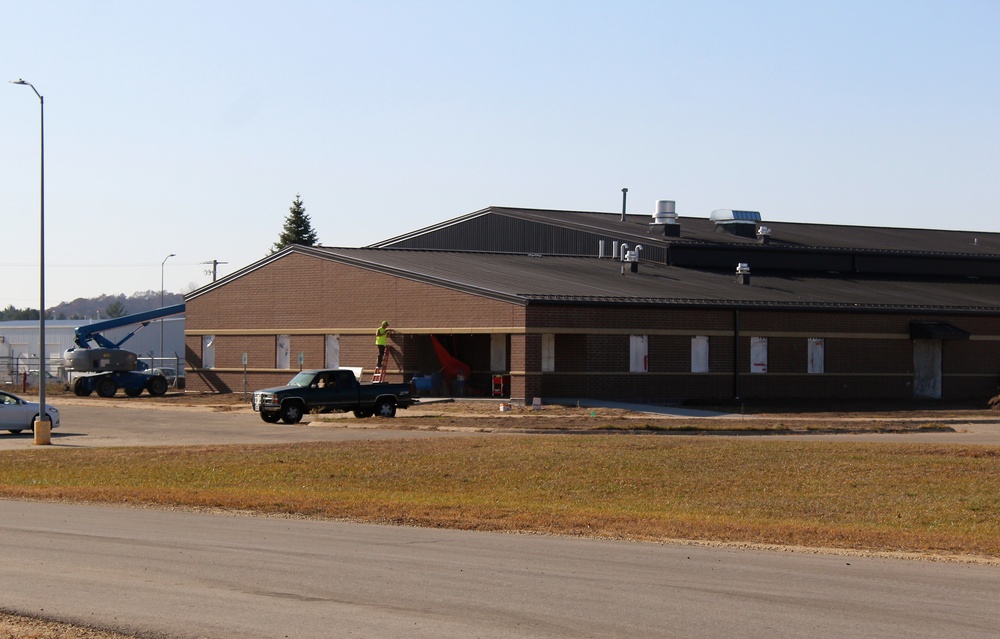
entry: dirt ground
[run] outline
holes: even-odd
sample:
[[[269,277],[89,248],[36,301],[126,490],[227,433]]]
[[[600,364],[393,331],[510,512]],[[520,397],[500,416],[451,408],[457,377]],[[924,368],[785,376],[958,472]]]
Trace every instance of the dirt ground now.
[[[363,422],[365,428],[408,429],[483,432],[511,431],[528,432],[662,432],[711,433],[765,431],[769,434],[786,433],[893,433],[946,431],[970,424],[1000,422],[1000,412],[969,404],[857,403],[849,404],[789,404],[769,406],[707,406],[690,407],[702,411],[716,411],[715,416],[693,416],[664,407],[650,406],[645,411],[636,405],[625,408],[598,406],[544,404],[538,409],[504,400],[424,398],[407,410],[399,410],[395,419],[374,419]],[[250,397],[240,393],[224,394],[172,392],[160,398],[145,394],[133,399],[120,394],[112,398],[78,397],[67,391],[49,391],[46,399],[56,405],[99,403],[126,408],[197,410],[251,413]],[[350,412],[308,415],[307,420],[337,426],[342,422],[345,428],[361,426]]]

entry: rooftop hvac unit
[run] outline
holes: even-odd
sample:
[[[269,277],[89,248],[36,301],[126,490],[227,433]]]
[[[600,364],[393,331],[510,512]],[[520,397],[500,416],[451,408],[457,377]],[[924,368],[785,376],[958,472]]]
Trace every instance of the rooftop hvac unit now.
[[[754,211],[723,209],[718,209],[711,212],[710,219],[717,223],[736,222],[761,222],[761,216],[759,212]]]
[[[718,209],[711,212],[710,219],[715,223],[717,230],[724,230],[736,235],[744,237],[756,237],[756,224],[761,221],[761,216],[759,212],[753,211],[725,209]]]

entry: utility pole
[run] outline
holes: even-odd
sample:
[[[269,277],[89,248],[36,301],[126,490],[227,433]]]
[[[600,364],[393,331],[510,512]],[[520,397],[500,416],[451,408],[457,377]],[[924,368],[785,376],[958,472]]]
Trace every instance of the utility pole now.
[[[217,260],[213,260],[209,262],[204,262],[200,264],[212,264],[212,270],[210,271],[212,275],[212,283],[216,282],[217,278],[217,266],[220,264],[228,264],[228,262],[221,262]],[[210,272],[206,271],[206,274]]]

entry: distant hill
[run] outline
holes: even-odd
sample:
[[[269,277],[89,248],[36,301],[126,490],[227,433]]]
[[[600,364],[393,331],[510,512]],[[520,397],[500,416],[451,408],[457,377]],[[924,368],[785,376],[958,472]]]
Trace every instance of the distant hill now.
[[[49,317],[56,319],[105,319],[111,316],[129,315],[155,309],[161,307],[161,299],[160,292],[148,290],[135,293],[127,298],[124,294],[114,295],[104,295],[94,298],[78,298],[70,302],[65,302],[49,308]],[[162,306],[168,306],[183,303],[183,295],[176,293],[163,293]],[[116,313],[115,304],[121,304],[118,308]]]

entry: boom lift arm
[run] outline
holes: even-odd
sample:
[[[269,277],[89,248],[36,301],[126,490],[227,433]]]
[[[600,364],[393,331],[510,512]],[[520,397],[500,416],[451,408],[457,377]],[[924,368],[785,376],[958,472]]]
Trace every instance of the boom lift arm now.
[[[85,325],[76,328],[74,340],[78,347],[86,349],[92,348],[88,342],[92,342],[100,348],[117,349],[143,327],[149,324],[152,320],[185,312],[185,304],[182,303],[153,310],[106,320]],[[116,343],[103,336],[102,331],[132,324],[140,324],[136,328]]]

